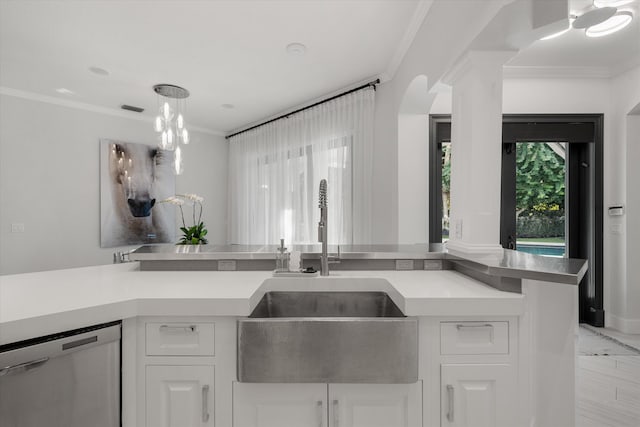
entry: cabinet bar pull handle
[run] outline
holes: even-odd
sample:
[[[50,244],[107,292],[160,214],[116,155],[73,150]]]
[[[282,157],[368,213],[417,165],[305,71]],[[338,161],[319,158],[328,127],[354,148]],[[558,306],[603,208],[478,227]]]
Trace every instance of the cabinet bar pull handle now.
[[[318,427],[323,427],[323,402],[322,400],[318,400],[317,403],[317,413],[318,423]]]
[[[460,330],[464,328],[491,328],[494,326],[493,325],[488,323],[486,324],[457,324],[456,327],[459,331]]]
[[[210,416],[208,408],[208,401],[209,385],[203,385],[202,388],[202,422],[207,423],[210,417]]]
[[[161,332],[184,332],[186,333],[191,332],[191,333],[195,332],[197,328],[196,325],[183,326],[179,326],[161,325],[160,328],[159,328]]]
[[[332,403],[333,407],[333,426],[331,427],[339,427],[339,401],[335,398]]]
[[[450,384],[446,386],[447,392],[448,408],[447,412],[446,417],[449,422],[453,422],[454,420],[454,387]]]

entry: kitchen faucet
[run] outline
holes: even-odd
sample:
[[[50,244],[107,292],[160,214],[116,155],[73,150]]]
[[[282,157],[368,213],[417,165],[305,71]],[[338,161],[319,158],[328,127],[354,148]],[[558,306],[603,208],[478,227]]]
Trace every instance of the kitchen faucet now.
[[[320,259],[320,276],[329,276],[329,263],[340,263],[340,248],[338,245],[338,251],[337,256],[329,257],[328,252],[328,248],[327,237],[328,233],[327,224],[327,181],[323,178],[320,183],[319,196],[320,220],[318,224],[318,241],[322,243],[322,251]]]
[[[320,182],[319,193],[320,220],[318,224],[318,239],[322,246],[322,251],[320,259],[320,276],[329,276],[327,245],[327,181],[323,178]]]

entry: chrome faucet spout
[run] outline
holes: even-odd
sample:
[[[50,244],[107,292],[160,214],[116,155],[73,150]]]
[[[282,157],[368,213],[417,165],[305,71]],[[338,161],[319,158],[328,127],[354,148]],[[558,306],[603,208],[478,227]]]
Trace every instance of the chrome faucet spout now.
[[[319,194],[320,220],[318,224],[318,239],[322,246],[322,251],[320,261],[320,276],[329,276],[327,240],[327,181],[323,178],[320,183]]]

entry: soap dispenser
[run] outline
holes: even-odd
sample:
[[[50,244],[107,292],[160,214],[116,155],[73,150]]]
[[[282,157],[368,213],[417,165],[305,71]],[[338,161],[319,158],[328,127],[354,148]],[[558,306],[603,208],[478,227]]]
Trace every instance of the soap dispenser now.
[[[280,239],[280,246],[277,251],[276,258],[276,272],[284,272],[289,271],[290,254],[284,246],[284,239]]]

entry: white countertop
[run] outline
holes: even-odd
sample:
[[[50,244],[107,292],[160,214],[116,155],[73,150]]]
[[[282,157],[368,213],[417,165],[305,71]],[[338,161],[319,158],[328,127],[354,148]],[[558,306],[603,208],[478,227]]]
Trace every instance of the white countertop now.
[[[267,290],[382,290],[387,292],[402,311],[409,316],[496,316],[519,315],[524,311],[524,295],[499,291],[455,271],[340,271],[329,277],[293,278],[273,278],[270,271],[237,271],[229,272],[207,271],[139,271],[138,262],[24,274],[0,276],[0,345],[26,339],[90,325],[137,316],[158,315],[207,316],[247,316]]]

